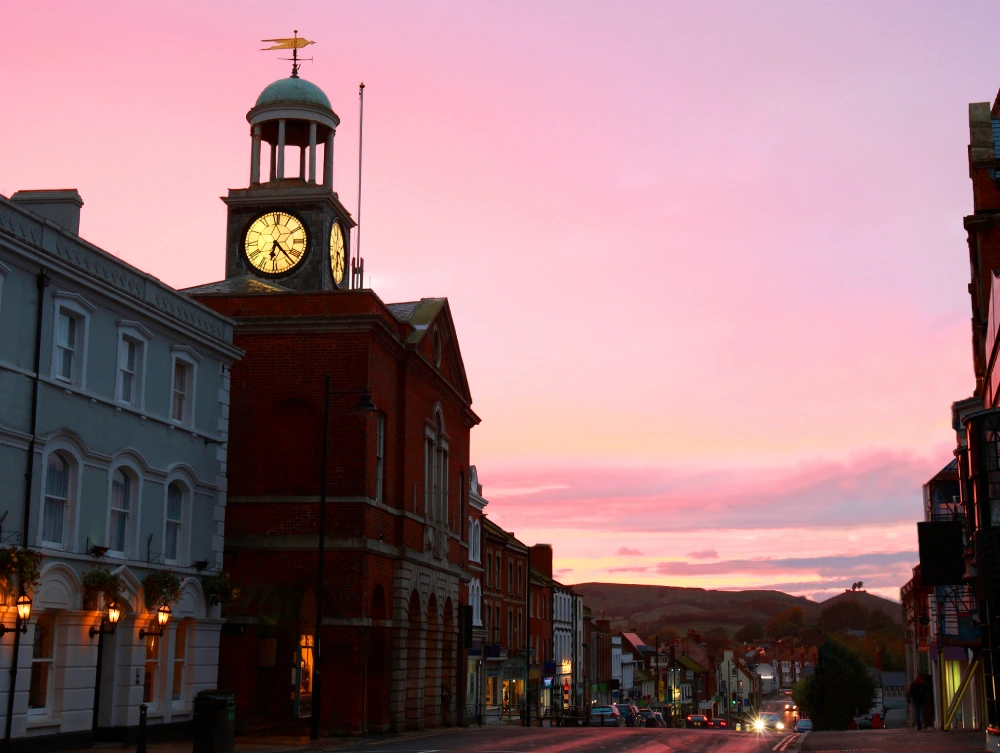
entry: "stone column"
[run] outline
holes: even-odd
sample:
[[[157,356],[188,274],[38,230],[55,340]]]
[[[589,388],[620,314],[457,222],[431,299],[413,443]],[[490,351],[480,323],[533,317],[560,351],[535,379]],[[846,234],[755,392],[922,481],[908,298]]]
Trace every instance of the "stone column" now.
[[[286,123],[285,119],[279,119],[277,154],[277,180],[284,180],[285,134],[285,127]]]
[[[306,178],[305,166],[306,166],[306,147],[300,147],[299,174],[299,178],[304,181]]]
[[[309,128],[309,137],[310,141],[309,148],[309,167],[308,182],[315,184],[316,180],[316,160],[317,138],[317,125],[315,121],[310,121]]]
[[[330,129],[327,136],[324,151],[324,168],[323,185],[328,188],[332,189],[333,179],[333,168],[334,164],[333,160],[334,148],[334,130]]]
[[[261,140],[261,126],[258,124],[253,126],[252,133],[251,175],[250,180],[251,185],[258,185],[260,182],[260,162]]]
[[[276,145],[272,143],[270,146],[270,157],[269,180],[273,182],[276,178]]]

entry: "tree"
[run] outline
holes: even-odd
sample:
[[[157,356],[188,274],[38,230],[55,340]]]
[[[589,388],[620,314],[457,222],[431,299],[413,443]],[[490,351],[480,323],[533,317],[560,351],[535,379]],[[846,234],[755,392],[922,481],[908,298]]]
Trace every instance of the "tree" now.
[[[763,639],[765,634],[764,627],[756,623],[749,623],[734,634],[733,639],[737,642],[751,644],[759,642]]]
[[[895,627],[896,625],[892,619],[880,609],[876,608],[869,612],[864,628],[869,633]]]
[[[660,644],[669,645],[681,637],[677,630],[668,626],[662,628],[654,634],[651,644],[655,646],[657,639],[662,643]]]
[[[843,601],[839,601],[829,606],[822,611],[819,620],[819,629],[826,633],[843,633],[849,630],[864,630],[869,617],[868,609],[855,599],[848,599]]]
[[[724,628],[718,627],[708,630],[704,635],[702,641],[711,654],[715,654],[716,652],[729,646],[730,642],[728,634]]]
[[[804,610],[799,607],[793,607],[777,614],[765,627],[765,637],[777,640],[796,637],[802,629],[804,621]]]
[[[819,650],[819,664],[812,675],[808,676],[793,689],[793,696],[805,715],[811,717],[816,730],[845,730],[854,715],[867,713],[875,702],[876,684],[860,655],[835,639],[829,639]]]

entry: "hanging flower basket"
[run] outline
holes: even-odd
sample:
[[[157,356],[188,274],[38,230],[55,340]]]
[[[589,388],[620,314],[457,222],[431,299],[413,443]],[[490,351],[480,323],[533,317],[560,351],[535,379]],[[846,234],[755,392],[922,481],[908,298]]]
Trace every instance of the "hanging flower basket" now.
[[[205,594],[211,606],[220,605],[228,607],[239,597],[240,590],[231,580],[229,574],[223,571],[219,571],[213,575],[202,577],[202,586]]]
[[[25,591],[33,589],[39,583],[42,554],[33,550],[15,545],[11,545],[0,549],[0,577],[12,585],[15,579],[19,587]]]
[[[103,594],[106,605],[120,605],[125,588],[125,583],[121,576],[101,567],[95,567],[86,573],[82,580],[85,608],[92,609],[97,608],[98,594]]]
[[[164,570],[157,570],[149,573],[143,582],[146,609],[152,611],[156,610],[161,606],[174,604],[181,598],[181,582],[178,576],[173,572]]]

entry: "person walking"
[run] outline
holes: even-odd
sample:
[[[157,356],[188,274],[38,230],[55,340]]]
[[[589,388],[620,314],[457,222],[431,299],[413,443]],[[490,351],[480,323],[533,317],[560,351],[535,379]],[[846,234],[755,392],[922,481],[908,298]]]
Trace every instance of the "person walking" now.
[[[918,674],[910,685],[908,692],[908,699],[913,705],[914,711],[916,718],[916,726],[918,731],[922,729],[924,717],[924,709],[926,698],[926,687],[924,683],[924,678],[922,674]]]

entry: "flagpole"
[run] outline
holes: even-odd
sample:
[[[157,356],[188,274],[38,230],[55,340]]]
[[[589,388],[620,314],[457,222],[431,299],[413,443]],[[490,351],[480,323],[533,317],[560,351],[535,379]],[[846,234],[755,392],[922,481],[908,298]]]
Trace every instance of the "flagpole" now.
[[[365,86],[363,82],[359,86],[359,98],[360,102],[359,123],[359,158],[358,181],[357,208],[355,242],[355,262],[358,275],[363,274],[360,268],[361,212],[362,178],[362,159],[363,137],[363,112],[364,90]],[[363,288],[363,279],[358,279],[356,283],[356,288]]]

